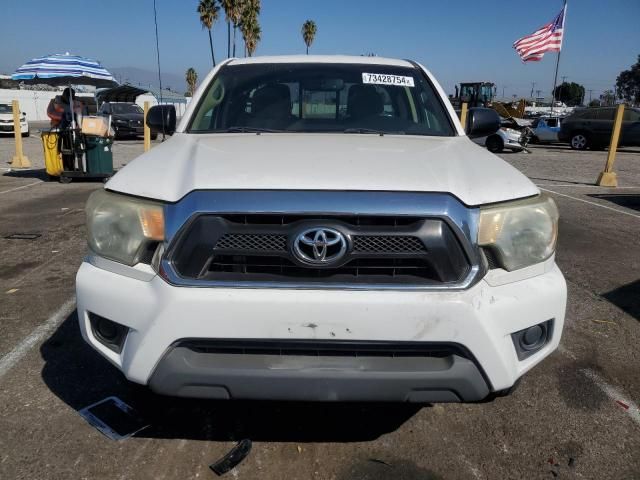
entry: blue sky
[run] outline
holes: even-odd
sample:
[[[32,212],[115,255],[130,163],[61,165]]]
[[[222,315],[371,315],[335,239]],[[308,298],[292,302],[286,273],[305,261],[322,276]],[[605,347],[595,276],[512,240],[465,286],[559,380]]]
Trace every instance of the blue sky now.
[[[511,46],[513,41],[550,21],[561,8],[561,0],[529,2],[522,0],[397,0],[393,2],[350,0],[262,0],[262,39],[257,50],[257,55],[305,53],[300,31],[301,24],[309,17],[317,22],[318,32],[310,53],[323,54],[359,54],[372,52],[376,55],[415,59],[431,70],[450,94],[457,82],[484,80],[496,82],[500,97],[504,86],[506,95],[529,95],[532,81],[547,96],[552,87],[555,54],[547,54],[541,63],[522,64]],[[2,0],[0,73],[9,73],[32,57],[47,53],[70,52],[99,59],[107,67],[135,67],[152,70],[156,68],[152,0],[111,0],[100,2],[81,0]],[[640,51],[640,0],[570,0],[559,75],[582,84],[596,96],[614,85],[616,75],[634,63]],[[195,10],[198,0],[157,0],[162,70],[182,75],[188,67],[194,67],[201,77],[211,68],[207,34],[200,28]],[[217,60],[226,57],[226,25],[223,15],[213,29]]]

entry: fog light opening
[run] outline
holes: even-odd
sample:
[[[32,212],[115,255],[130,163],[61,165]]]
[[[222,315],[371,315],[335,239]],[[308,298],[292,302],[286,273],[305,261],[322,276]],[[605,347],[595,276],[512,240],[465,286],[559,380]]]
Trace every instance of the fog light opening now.
[[[549,342],[552,336],[553,320],[548,320],[548,321],[535,325],[519,331],[512,334],[512,339],[519,360],[522,360],[530,356],[538,351]]]
[[[534,350],[539,347],[541,342],[544,342],[545,338],[545,329],[540,325],[536,325],[523,331],[525,332],[520,336],[520,343],[521,347],[525,350]]]
[[[99,342],[111,350],[117,353],[121,352],[125,340],[129,329],[126,327],[110,320],[95,314],[89,312],[89,316],[93,335]]]

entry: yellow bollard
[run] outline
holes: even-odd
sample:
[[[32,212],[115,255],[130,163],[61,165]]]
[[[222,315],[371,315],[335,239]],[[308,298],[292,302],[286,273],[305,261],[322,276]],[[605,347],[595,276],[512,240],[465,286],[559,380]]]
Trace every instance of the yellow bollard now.
[[[617,109],[607,159],[604,171],[600,173],[596,182],[597,186],[613,187],[617,187],[617,176],[613,169],[618,144],[621,130],[625,104],[620,104]]]
[[[15,145],[15,155],[12,160],[11,167],[14,168],[28,168],[32,166],[29,160],[23,153],[22,137],[20,123],[20,111],[19,104],[17,100],[12,101],[14,127]]]
[[[466,131],[466,122],[468,109],[468,105],[465,101],[461,106],[460,121],[464,130]]]
[[[149,102],[145,100],[144,105],[144,150],[145,152],[149,150],[150,148],[151,137],[151,133],[149,127],[148,127],[146,122],[149,109]]]

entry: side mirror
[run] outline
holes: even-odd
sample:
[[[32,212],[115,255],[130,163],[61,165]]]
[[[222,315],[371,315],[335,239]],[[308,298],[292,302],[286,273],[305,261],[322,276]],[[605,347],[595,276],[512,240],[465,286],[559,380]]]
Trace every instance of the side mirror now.
[[[496,111],[489,108],[478,108],[470,108],[467,115],[467,120],[465,128],[468,137],[471,138],[484,137],[496,132],[500,127],[500,117]]]
[[[176,131],[176,111],[174,105],[162,105],[157,105],[150,108],[147,115],[146,122],[152,133],[161,133],[171,135]]]

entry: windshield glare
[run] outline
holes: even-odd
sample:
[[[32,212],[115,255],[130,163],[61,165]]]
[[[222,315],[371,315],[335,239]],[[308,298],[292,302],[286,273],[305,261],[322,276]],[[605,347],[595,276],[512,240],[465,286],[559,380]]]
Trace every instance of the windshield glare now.
[[[126,114],[139,113],[143,113],[141,107],[136,104],[117,104],[113,103],[115,104],[111,104],[112,109],[112,113],[117,114]]]
[[[375,133],[450,136],[454,133],[449,117],[433,87],[417,68],[358,64],[283,64],[225,65],[213,80],[200,100],[191,120],[189,131],[198,133],[245,132],[322,132]]]

